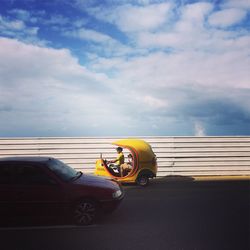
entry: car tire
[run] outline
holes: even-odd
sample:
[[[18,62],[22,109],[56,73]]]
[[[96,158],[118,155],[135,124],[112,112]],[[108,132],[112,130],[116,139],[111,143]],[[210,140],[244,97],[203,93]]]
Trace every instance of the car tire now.
[[[138,185],[144,187],[146,187],[149,183],[149,177],[146,175],[142,175],[138,177],[136,182],[137,182]]]
[[[73,220],[76,225],[89,225],[93,224],[96,218],[97,214],[97,203],[89,199],[85,199],[87,200],[82,200],[81,202],[77,203],[73,210]]]

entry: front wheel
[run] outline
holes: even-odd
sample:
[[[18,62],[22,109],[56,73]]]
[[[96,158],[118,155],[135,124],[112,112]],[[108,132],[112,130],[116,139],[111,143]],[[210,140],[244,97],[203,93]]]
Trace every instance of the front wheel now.
[[[91,200],[83,200],[76,205],[73,210],[73,220],[75,224],[80,225],[88,225],[93,224],[97,214],[97,206],[95,202]]]
[[[143,187],[147,186],[149,184],[149,180],[148,176],[144,175],[142,175],[138,177],[137,180],[137,184]]]

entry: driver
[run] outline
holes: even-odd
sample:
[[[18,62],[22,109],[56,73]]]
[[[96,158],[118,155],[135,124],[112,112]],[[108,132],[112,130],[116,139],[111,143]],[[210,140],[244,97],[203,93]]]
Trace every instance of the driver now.
[[[109,161],[109,163],[116,163],[111,165],[113,166],[111,167],[116,167],[119,171],[119,173],[121,173],[121,169],[120,167],[123,163],[124,165],[124,156],[122,150],[123,152],[123,148],[119,147],[116,148],[117,154],[118,154],[116,159],[114,160]]]

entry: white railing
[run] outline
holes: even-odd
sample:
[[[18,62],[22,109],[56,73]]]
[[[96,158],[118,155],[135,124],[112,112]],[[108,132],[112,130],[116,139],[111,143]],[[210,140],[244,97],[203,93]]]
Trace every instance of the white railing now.
[[[158,159],[158,176],[178,175],[189,176],[214,175],[250,175],[250,136],[228,137],[167,137],[140,137],[150,143]],[[93,173],[95,165],[95,161],[100,157],[100,152],[106,158],[110,159],[116,157],[115,146],[110,143],[122,137],[107,137],[60,137],[56,138],[48,137],[42,137],[38,138],[0,138],[0,157],[17,156],[49,156],[58,158],[76,169],[80,169],[87,173]]]

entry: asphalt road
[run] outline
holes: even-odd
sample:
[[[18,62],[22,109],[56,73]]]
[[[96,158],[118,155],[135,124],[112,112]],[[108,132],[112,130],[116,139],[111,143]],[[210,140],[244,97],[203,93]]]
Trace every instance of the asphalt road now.
[[[145,188],[134,186],[125,186],[126,196],[118,209],[114,213],[99,219],[95,225],[84,227],[78,227],[67,225],[51,226],[51,225],[19,227],[5,228],[0,229],[0,249],[6,250],[10,249],[21,250],[48,250],[79,249],[83,250],[94,249],[131,250],[135,249],[193,250],[228,250],[232,249],[239,250],[250,250],[250,181],[208,181],[196,182],[189,178],[171,179],[166,178],[153,181],[149,187]]]

